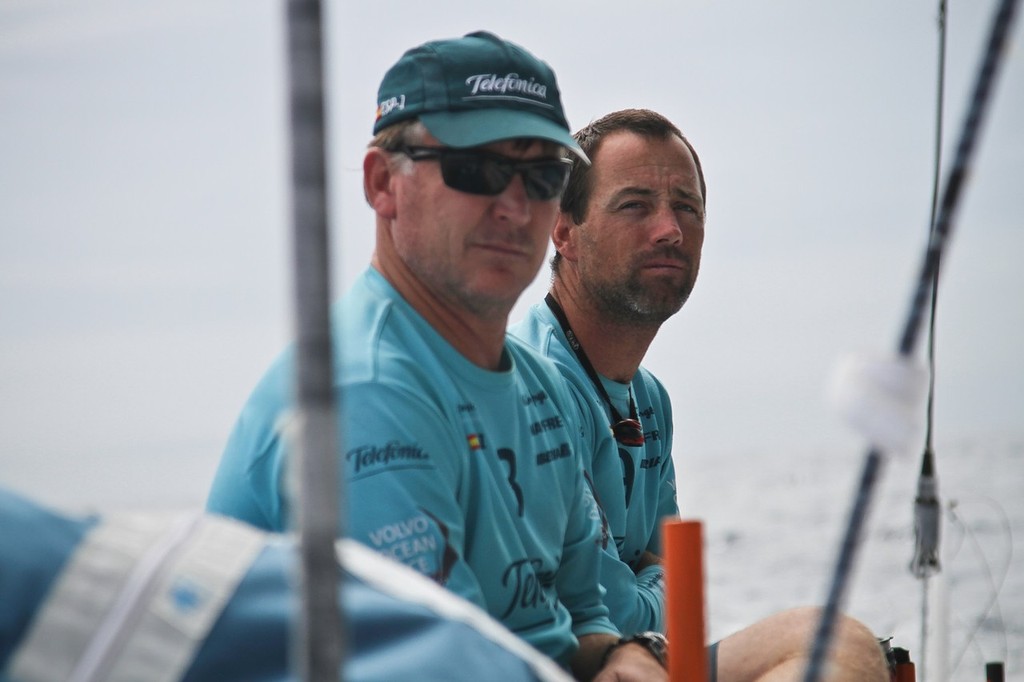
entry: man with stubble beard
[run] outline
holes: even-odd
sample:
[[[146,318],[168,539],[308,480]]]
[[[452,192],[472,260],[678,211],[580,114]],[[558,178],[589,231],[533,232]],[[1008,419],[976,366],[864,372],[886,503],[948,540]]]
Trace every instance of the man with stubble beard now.
[[[610,539],[601,558],[601,579],[611,619],[628,640],[656,646],[665,628],[664,575],[661,564],[660,525],[663,518],[677,516],[671,404],[663,384],[640,364],[663,323],[682,308],[697,280],[705,231],[706,184],[698,155],[676,125],[652,110],[628,109],[607,114],[576,133],[575,138],[593,164],[574,163],[553,233],[552,286],[543,303],[532,305],[527,317],[509,330],[557,363],[580,410],[584,463],[606,522]],[[815,608],[794,608],[764,619],[708,647],[710,679],[728,681],[797,679],[802,673],[819,613]],[[882,650],[868,629],[853,619],[843,617],[837,627],[828,680],[887,680]]]

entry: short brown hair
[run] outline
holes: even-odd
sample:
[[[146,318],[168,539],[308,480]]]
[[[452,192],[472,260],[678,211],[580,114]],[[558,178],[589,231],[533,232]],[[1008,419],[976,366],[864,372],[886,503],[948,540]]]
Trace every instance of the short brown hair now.
[[[694,159],[701,188],[702,202],[706,207],[706,184],[699,158],[695,150],[676,125],[657,112],[645,109],[624,109],[605,115],[575,133],[574,137],[589,157],[593,158],[601,142],[611,133],[624,130],[644,137],[663,139],[675,134],[686,145]],[[592,188],[589,182],[591,167],[575,158],[567,187],[561,198],[560,210],[570,215],[577,225],[585,219]]]
[[[696,151],[676,125],[657,112],[645,109],[622,109],[608,114],[592,122],[577,132],[574,137],[586,154],[593,160],[601,143],[609,134],[620,131],[628,131],[647,138],[664,139],[674,135],[684,143],[693,157],[700,183],[702,203],[706,208],[706,185],[701,163]],[[585,219],[592,190],[590,179],[592,167],[573,157],[573,165],[567,186],[561,197],[560,210],[572,218],[574,224],[581,224]],[[556,274],[561,256],[556,252],[551,262],[551,268]]]

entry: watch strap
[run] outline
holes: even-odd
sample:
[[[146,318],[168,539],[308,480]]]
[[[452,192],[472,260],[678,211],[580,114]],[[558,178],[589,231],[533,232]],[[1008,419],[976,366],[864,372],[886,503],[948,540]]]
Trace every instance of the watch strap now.
[[[643,631],[628,637],[622,637],[605,651],[601,664],[601,669],[605,666],[613,652],[623,645],[633,643],[638,644],[647,650],[659,663],[663,668],[667,669],[667,660],[668,642],[666,637],[662,633],[654,631]]]

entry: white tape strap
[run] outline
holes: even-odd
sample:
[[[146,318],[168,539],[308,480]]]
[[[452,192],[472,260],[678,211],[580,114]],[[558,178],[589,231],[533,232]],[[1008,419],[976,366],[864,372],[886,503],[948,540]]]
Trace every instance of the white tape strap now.
[[[388,558],[351,539],[336,540],[336,551],[345,570],[383,593],[408,603],[421,605],[448,620],[462,622],[495,644],[516,655],[527,664],[541,682],[572,682],[572,678],[551,659],[545,656],[510,631],[480,608],[441,587],[418,572],[401,563]]]
[[[170,682],[181,678],[190,666],[194,655],[263,544],[265,535],[243,524],[217,517],[138,514],[114,517],[94,528],[85,538],[60,575],[14,657],[10,669],[12,678],[23,682],[69,680],[85,682],[95,680],[124,681],[141,679]]]
[[[866,438],[871,446],[878,448],[887,454],[904,454],[910,452],[918,441],[924,419],[929,375],[927,368],[916,363],[913,358],[856,353],[845,356],[837,365],[833,373],[830,389],[831,404],[848,424]]]

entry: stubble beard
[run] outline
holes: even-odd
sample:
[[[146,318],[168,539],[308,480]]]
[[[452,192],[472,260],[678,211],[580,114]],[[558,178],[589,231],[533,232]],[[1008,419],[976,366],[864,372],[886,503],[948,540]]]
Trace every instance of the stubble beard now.
[[[597,309],[609,321],[618,323],[657,327],[681,309],[692,291],[696,277],[691,261],[687,260],[687,277],[680,287],[671,287],[667,284],[659,282],[657,286],[645,285],[641,280],[639,268],[631,268],[627,277],[617,282],[606,279],[590,279],[583,277],[581,279]]]
[[[402,259],[413,274],[437,299],[456,309],[462,310],[477,318],[489,320],[506,320],[515,304],[532,279],[510,282],[508,286],[497,286],[476,280],[482,277],[487,280],[488,275],[473,267],[465,267],[464,263],[451,261],[451,257],[438,256],[440,252],[434,251],[422,244],[418,244],[413,248],[406,248]],[[527,235],[513,232],[502,237],[508,243],[522,245],[528,242]],[[466,254],[471,250],[464,244],[462,259],[477,257]],[[537,259],[536,270],[540,269],[542,256]],[[466,236],[467,243],[472,237]]]
[[[461,277],[458,273],[436,267],[428,276],[435,283],[434,287],[441,298],[481,319],[496,319],[502,317],[507,317],[522,291],[517,292],[513,296],[510,290],[495,292],[484,291],[473,285],[471,278]]]

